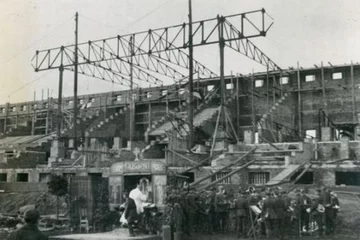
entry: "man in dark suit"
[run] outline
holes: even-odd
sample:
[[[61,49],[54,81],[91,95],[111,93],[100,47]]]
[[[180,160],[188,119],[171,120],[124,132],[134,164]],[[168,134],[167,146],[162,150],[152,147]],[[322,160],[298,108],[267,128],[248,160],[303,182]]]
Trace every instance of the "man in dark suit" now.
[[[324,204],[325,206],[326,200],[325,189],[323,188],[319,189],[318,190],[318,195],[316,199],[315,198],[311,207],[307,209],[307,212],[312,212],[315,220],[318,226],[318,234],[319,232],[318,238],[319,238],[323,237],[324,233],[325,217],[325,209]]]
[[[273,236],[274,224],[277,218],[277,215],[275,211],[275,204],[274,206],[275,201],[273,193],[274,192],[266,191],[266,198],[264,201],[262,211],[262,216],[265,220],[266,235],[269,239],[270,238]]]
[[[246,227],[245,225],[248,220],[248,216],[249,210],[248,202],[245,195],[245,192],[239,192],[240,195],[239,196],[235,201],[235,205],[237,221],[238,227],[237,225],[238,234],[238,238],[242,237],[246,237],[247,233]]]
[[[309,230],[309,224],[310,216],[308,212],[305,210],[311,206],[311,199],[306,195],[305,190],[306,189],[302,189],[300,190],[300,194],[298,197],[297,201],[297,205],[299,208],[300,218],[301,228],[301,232],[304,228],[306,232],[307,231]]]
[[[283,226],[291,223],[285,223],[284,220],[286,217],[286,211],[287,207],[283,196],[282,197],[279,191],[275,191],[274,196],[274,210],[276,214],[276,218],[274,221],[274,227],[277,237],[282,240],[283,238],[284,240],[284,232],[285,226]]]
[[[129,194],[130,193],[126,192],[124,194],[124,199],[126,200],[125,207],[125,219],[127,220],[128,224],[129,233],[131,237],[133,237],[135,236],[133,228],[136,222],[139,222],[139,215],[138,215],[136,206],[135,202],[131,197],[130,199]]]
[[[32,210],[27,210],[24,215],[24,219],[26,224],[22,227],[9,235],[7,239],[10,240],[48,240],[48,237],[39,231],[37,224],[40,218],[40,216],[39,212],[35,209],[30,209]]]

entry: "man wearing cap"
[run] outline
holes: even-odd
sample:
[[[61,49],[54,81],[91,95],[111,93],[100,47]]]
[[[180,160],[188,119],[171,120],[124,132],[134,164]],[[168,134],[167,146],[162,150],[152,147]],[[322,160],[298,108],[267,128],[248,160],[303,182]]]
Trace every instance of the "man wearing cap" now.
[[[238,238],[242,237],[246,237],[247,234],[245,226],[246,222],[246,221],[248,218],[249,209],[248,202],[246,198],[245,193],[240,190],[239,195],[239,196],[235,201],[235,205],[237,221],[238,227],[237,225],[238,234]]]
[[[10,240],[48,240],[49,238],[41,232],[39,230],[37,226],[37,224],[40,218],[40,216],[39,212],[35,209],[30,209],[32,210],[27,210],[24,215],[25,225],[19,229],[13,232],[9,235],[7,239]]]
[[[325,214],[325,210],[324,206],[325,202],[325,189],[324,188],[318,189],[318,196],[314,201],[311,207],[305,210],[309,213],[312,212],[316,222],[318,226],[319,238],[320,238],[323,236],[324,232]]]
[[[266,234],[267,238],[273,237],[274,223],[274,222],[277,218],[277,215],[275,211],[275,204],[274,206],[275,201],[273,192],[272,192],[269,190],[267,190],[266,193],[266,198],[264,201],[262,211],[262,216],[265,220],[265,222]]]
[[[218,191],[215,197],[215,207],[218,220],[217,225],[218,225],[218,229],[222,231],[223,234],[225,231],[225,227],[227,226],[228,214],[229,209],[229,205],[226,199],[225,192],[225,190],[223,186],[219,186]]]
[[[297,201],[298,199],[297,206],[299,207],[300,221],[301,225],[301,229],[300,231],[304,230],[307,231],[309,230],[309,224],[310,216],[308,212],[305,210],[308,209],[311,205],[311,199],[306,195],[305,190],[306,189],[301,189]]]
[[[279,189],[279,188],[275,191],[274,196],[274,208],[276,215],[276,219],[274,219],[274,229],[275,227],[277,238],[278,236],[281,240],[284,239],[284,231],[288,223],[284,222],[284,220],[286,216],[286,211],[287,207],[283,197],[280,193],[282,189]]]

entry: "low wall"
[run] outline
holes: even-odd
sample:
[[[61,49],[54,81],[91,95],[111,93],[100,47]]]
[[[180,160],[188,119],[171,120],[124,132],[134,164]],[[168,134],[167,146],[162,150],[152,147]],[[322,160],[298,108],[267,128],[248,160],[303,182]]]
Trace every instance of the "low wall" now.
[[[45,183],[38,183],[20,182],[13,182],[11,183],[0,183],[0,190],[4,190],[6,192],[46,192],[48,191],[47,184]]]

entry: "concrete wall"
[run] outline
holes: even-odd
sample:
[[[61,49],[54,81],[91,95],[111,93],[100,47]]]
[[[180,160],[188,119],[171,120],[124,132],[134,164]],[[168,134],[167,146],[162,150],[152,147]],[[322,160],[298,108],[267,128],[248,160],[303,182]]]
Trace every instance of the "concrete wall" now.
[[[73,174],[77,176],[87,176],[92,173],[101,173],[103,178],[109,177],[110,172],[109,168],[91,168],[83,169],[71,168],[73,169],[65,168],[55,168],[51,169],[47,168],[28,168],[18,169],[8,168],[6,169],[0,169],[0,173],[3,174],[7,174],[7,183],[16,183],[17,181],[17,174],[20,173],[27,173],[28,175],[28,183],[37,183],[41,181],[45,181],[44,180],[43,178],[42,180],[40,175],[44,176],[47,174],[57,173],[58,174]],[[22,182],[18,184],[21,184],[25,182]]]
[[[319,142],[318,145],[319,160],[324,161],[338,160],[342,159],[341,156],[341,151],[343,151],[341,148],[341,142],[339,141],[330,141],[328,142]],[[349,141],[349,150],[348,148],[349,154],[349,159],[354,160],[360,160],[360,141]]]
[[[0,182],[0,189],[5,191],[6,192],[47,192],[48,190],[47,184],[45,183],[36,183],[20,182],[4,183]]]

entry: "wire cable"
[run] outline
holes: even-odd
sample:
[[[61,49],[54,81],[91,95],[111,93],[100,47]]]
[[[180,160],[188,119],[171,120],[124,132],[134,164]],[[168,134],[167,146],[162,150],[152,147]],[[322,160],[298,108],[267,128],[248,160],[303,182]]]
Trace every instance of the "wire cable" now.
[[[36,40],[27,46],[27,47],[20,51],[16,53],[7,59],[1,62],[0,64],[5,64],[9,62],[18,56],[35,46],[36,44],[44,39],[50,35],[56,30],[66,24],[69,20],[73,19],[73,17],[71,17],[60,24],[56,26],[49,32],[40,38]]]
[[[50,73],[50,71],[47,72],[36,78],[30,82],[23,85],[15,90],[9,94],[8,93],[8,97],[9,97],[23,89],[28,86],[38,81]]]
[[[119,30],[120,31],[122,31],[126,29],[131,27],[142,20],[150,15],[162,7],[166,5],[171,1],[173,1],[174,0],[169,0],[164,3],[158,6],[147,13],[139,18],[135,20],[125,27]],[[119,29],[119,27],[113,26],[97,20],[91,18],[82,14],[81,13],[81,17],[85,18],[86,19],[97,23],[102,25],[116,29]]]

